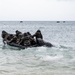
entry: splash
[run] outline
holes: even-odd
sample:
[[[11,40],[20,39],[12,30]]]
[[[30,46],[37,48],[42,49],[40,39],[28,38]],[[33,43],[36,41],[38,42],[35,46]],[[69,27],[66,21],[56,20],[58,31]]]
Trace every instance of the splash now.
[[[55,56],[51,56],[47,55],[48,56],[43,56],[41,59],[41,60],[46,61],[57,61],[63,58],[63,56],[59,55]]]

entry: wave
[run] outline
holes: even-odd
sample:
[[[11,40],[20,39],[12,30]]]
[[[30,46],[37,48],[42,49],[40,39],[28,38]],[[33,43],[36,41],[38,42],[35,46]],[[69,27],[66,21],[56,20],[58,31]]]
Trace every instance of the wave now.
[[[40,60],[47,61],[57,61],[63,58],[63,56],[62,55],[52,56],[46,55],[48,56],[44,56],[40,58]]]

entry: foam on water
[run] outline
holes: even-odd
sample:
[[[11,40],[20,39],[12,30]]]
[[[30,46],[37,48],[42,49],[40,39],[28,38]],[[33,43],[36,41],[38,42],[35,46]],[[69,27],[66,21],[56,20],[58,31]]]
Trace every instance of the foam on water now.
[[[44,56],[40,59],[46,61],[57,61],[63,58],[63,56],[59,55],[61,56],[50,56],[46,55],[48,56]]]

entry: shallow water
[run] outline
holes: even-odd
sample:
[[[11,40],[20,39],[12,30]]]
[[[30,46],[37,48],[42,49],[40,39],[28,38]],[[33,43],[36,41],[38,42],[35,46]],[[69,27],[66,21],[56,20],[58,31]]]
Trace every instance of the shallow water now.
[[[34,21],[35,22],[26,21],[22,23],[21,23],[18,21],[14,22],[16,21],[11,22],[7,21],[7,22],[2,21],[1,23],[0,21],[0,35],[2,30],[5,30],[10,33],[15,33],[15,29],[16,31],[17,29],[23,32],[27,32],[28,31],[32,33],[30,34],[34,34],[37,30],[38,29],[40,29],[43,35],[45,41],[51,42],[55,47],[50,48],[44,47],[37,47],[29,48],[22,50],[21,48],[21,50],[7,46],[4,46],[2,42],[2,38],[0,36],[0,75],[75,75],[75,26],[75,22],[67,21],[69,22],[62,23],[64,22],[57,23],[53,21],[54,22],[42,22],[36,21],[38,22]]]

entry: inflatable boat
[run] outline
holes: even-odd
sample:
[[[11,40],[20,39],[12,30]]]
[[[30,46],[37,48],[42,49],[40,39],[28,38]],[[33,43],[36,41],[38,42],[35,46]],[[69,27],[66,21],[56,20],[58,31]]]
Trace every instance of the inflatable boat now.
[[[14,47],[18,47],[20,49],[25,49],[27,47],[24,46],[13,43],[7,43],[8,46]]]
[[[9,46],[14,47],[18,47],[16,48],[23,49],[33,47],[39,47],[43,46],[48,47],[53,47],[53,45],[51,43],[47,42],[41,43],[43,42],[39,41],[40,43],[40,45],[37,44],[29,46],[23,46],[15,43],[11,43],[7,42],[6,44]]]

